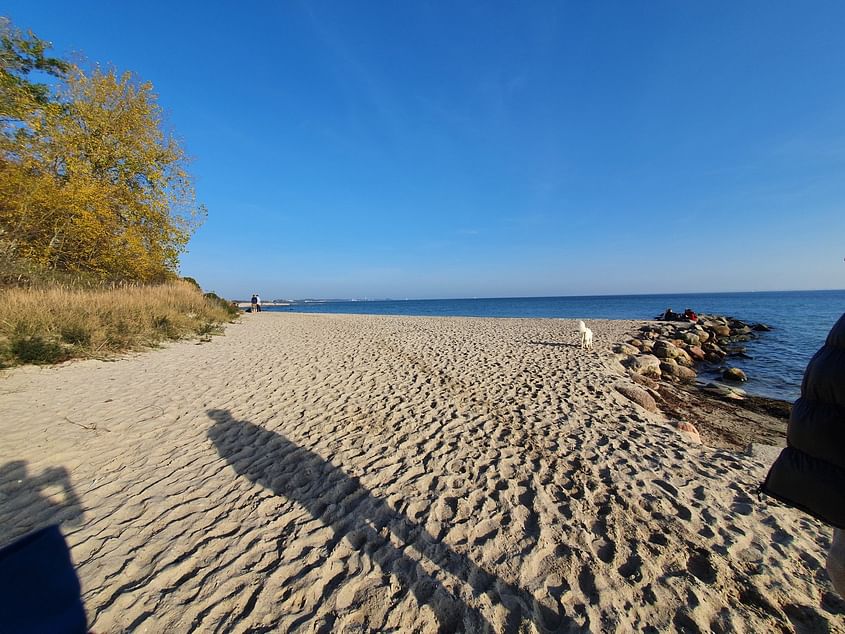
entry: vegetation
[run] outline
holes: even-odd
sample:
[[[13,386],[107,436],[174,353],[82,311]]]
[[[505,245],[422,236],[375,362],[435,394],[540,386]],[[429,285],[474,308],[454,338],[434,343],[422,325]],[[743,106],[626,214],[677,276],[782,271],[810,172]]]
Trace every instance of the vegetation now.
[[[45,56],[49,45],[32,34],[22,34],[7,22],[0,25],[0,256],[7,261],[23,261],[46,270],[82,274],[102,280],[161,282],[175,277],[179,256],[206,213],[204,207],[196,203],[192,180],[187,171],[187,155],[173,136],[163,131],[163,116],[151,84],[138,81],[132,74],[96,68],[88,72],[72,64]],[[33,73],[50,77],[51,85],[34,83]]]
[[[12,365],[20,363],[53,363],[76,357],[101,357],[113,353],[155,345],[165,340],[195,335],[209,335],[217,333],[221,324],[231,320],[239,312],[226,301],[205,296],[189,283],[177,281],[159,285],[121,286],[105,289],[74,289],[57,287],[37,288],[11,288],[0,291],[0,365]]]
[[[30,32],[25,34],[0,17],[0,366],[22,363],[52,363],[75,357],[100,356],[191,335],[211,335],[239,313],[231,304],[211,293],[204,295],[195,279],[181,280],[177,274],[180,255],[206,212],[196,201],[186,154],[175,138],[164,130],[163,113],[151,84],[113,69],[87,68],[48,55],[50,45]]]

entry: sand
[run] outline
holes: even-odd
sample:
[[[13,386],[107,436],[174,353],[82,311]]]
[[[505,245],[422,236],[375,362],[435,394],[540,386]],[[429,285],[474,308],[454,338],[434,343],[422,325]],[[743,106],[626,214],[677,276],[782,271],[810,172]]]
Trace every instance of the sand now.
[[[51,521],[61,521],[81,580],[91,626],[96,632],[435,631],[679,631],[699,632],[845,631],[845,603],[833,592],[823,568],[830,530],[811,518],[756,496],[766,463],[740,453],[693,443],[665,420],[621,397],[610,345],[641,325],[634,322],[591,322],[597,348],[589,354],[576,347],[575,321],[388,317],[264,313],[245,316],[209,343],[186,342],[112,361],[83,361],[52,368],[25,367],[8,372],[0,382],[0,545]]]

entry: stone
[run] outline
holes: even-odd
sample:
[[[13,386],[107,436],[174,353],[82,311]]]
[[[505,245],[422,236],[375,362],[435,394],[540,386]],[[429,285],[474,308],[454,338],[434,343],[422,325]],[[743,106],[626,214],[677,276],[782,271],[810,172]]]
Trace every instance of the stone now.
[[[694,364],[693,360],[689,354],[683,349],[679,349],[680,354],[675,357],[675,361],[679,364],[689,367],[692,367]]]
[[[685,332],[680,335],[680,339],[686,344],[691,346],[695,346],[699,345],[700,341],[699,337],[695,333],[691,332]]]
[[[639,339],[635,338],[630,340],[627,343],[632,346],[640,350],[642,349],[643,345],[643,341]]]
[[[650,340],[644,340],[642,343],[642,351],[646,353],[651,353],[653,350],[654,342]]]
[[[664,378],[669,377],[680,382],[687,383],[693,382],[698,377],[695,371],[682,365],[672,362],[663,361],[660,366],[661,372]]]
[[[657,406],[653,397],[643,389],[635,385],[619,384],[614,387],[618,392],[636,404],[651,412],[657,412]]]
[[[629,360],[627,367],[632,371],[636,373],[654,378],[660,378],[660,360],[655,356],[648,354],[641,354]]]
[[[747,376],[741,369],[733,367],[729,367],[723,371],[722,375],[723,379],[731,381],[743,382],[747,381]]]
[[[703,329],[696,329],[696,334],[699,339],[699,343],[703,343],[710,339],[710,333]]]
[[[717,337],[729,337],[731,333],[730,327],[726,325],[718,324],[719,325],[714,325],[711,329]]]
[[[696,427],[691,423],[684,421],[679,421],[677,424],[677,429],[686,437],[693,442],[699,444],[702,442],[700,434]]]
[[[631,380],[638,384],[653,390],[659,386],[658,382],[646,376],[631,372],[629,376]]]
[[[664,340],[659,340],[654,345],[654,355],[663,359],[673,359],[679,356],[680,350],[673,344]]]
[[[773,329],[769,326],[765,324],[761,323],[756,323],[751,326],[752,331],[763,332],[767,332],[772,330]]]
[[[640,350],[636,347],[632,345],[624,343],[619,343],[614,345],[613,352],[629,355],[635,355],[639,354]]]
[[[705,360],[705,353],[700,346],[690,346],[687,348],[687,352],[694,361],[699,362]]]
[[[719,355],[720,357],[724,357],[726,353],[715,343],[711,342],[707,342],[703,347],[704,351],[709,353],[713,353]]]

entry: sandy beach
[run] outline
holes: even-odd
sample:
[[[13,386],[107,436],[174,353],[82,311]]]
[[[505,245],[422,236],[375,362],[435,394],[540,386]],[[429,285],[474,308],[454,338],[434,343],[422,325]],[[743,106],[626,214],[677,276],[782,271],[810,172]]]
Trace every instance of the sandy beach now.
[[[390,317],[266,312],[245,317],[208,343],[185,342],[111,361],[88,361],[7,371],[0,380],[0,546],[47,523],[61,521],[81,580],[90,625],[95,632],[255,632],[286,631],[707,632],[845,631],[845,602],[833,592],[823,567],[831,530],[794,510],[758,498],[757,489],[768,465],[739,452],[694,443],[659,413],[647,412],[614,389],[630,381],[619,372],[610,347],[640,326],[639,322],[592,321],[596,350],[581,351],[573,320]]]

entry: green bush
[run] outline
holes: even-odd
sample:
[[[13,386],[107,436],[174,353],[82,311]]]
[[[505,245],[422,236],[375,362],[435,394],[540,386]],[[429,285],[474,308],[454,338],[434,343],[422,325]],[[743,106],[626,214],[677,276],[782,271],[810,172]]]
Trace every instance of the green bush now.
[[[240,315],[240,309],[233,303],[220,297],[215,292],[209,292],[204,294],[205,298],[226,311],[232,320]]]
[[[92,334],[89,328],[82,324],[78,323],[70,323],[62,326],[60,332],[61,340],[68,344],[80,346],[88,346],[91,342]]]
[[[14,358],[21,363],[44,364],[56,363],[67,358],[65,351],[58,342],[40,335],[24,335],[14,334],[10,343],[10,350]]]

